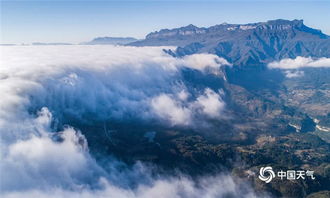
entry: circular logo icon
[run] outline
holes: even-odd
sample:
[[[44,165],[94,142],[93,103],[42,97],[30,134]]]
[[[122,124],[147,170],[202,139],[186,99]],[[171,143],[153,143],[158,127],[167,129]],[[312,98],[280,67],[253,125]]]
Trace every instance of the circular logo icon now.
[[[266,183],[268,183],[272,181],[272,180],[275,176],[275,174],[272,168],[273,167],[261,167],[259,173],[259,179],[265,182]]]

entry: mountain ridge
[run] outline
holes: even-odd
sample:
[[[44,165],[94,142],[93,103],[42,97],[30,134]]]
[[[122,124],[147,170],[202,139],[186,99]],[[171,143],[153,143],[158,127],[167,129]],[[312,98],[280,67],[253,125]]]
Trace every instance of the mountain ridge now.
[[[185,26],[177,28],[169,29],[161,29],[161,30],[149,33],[146,37],[147,38],[145,39],[158,37],[158,36],[163,34],[163,36],[169,36],[172,34],[167,34],[165,33],[172,32],[176,32],[182,35],[188,35],[193,33],[198,34],[203,34],[208,33],[215,32],[220,29],[224,28],[228,30],[228,31],[232,31],[236,29],[244,30],[257,29],[265,29],[269,27],[272,28],[286,29],[294,27],[302,29],[306,29],[312,33],[317,34],[324,38],[328,38],[329,36],[323,33],[322,32],[321,30],[310,28],[304,25],[303,20],[298,20],[296,19],[291,21],[282,19],[278,19],[276,20],[269,20],[266,22],[262,22],[242,24],[232,24],[224,23],[208,27],[198,27],[192,24]],[[268,27],[266,26],[269,25]]]
[[[212,53],[224,58],[236,65],[258,65],[285,58],[294,58],[298,56],[326,57],[330,57],[330,37],[319,30],[304,25],[303,20],[291,20],[278,19],[265,22],[242,24],[230,24],[224,23],[208,27],[198,27],[191,24],[183,27],[171,29],[165,29],[147,34],[146,39],[127,44],[135,46],[166,46],[173,45],[178,47],[175,51],[169,50],[165,51],[173,56],[180,57],[196,53]]]

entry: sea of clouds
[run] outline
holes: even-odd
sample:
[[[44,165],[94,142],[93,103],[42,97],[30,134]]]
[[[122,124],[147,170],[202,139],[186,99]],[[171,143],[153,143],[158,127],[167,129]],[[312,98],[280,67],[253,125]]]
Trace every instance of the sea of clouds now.
[[[190,69],[202,72],[213,72],[216,76],[219,67],[230,64],[225,60],[211,54],[197,54],[178,59],[167,54],[159,47],[82,46],[2,46],[0,61],[0,131],[1,135],[0,150],[0,173],[1,197],[57,197],[113,197],[118,198],[135,197],[147,198],[160,197],[225,197],[229,195],[236,197],[257,197],[248,185],[235,180],[229,175],[224,173],[211,177],[203,177],[197,180],[191,179],[187,176],[156,176],[150,172],[150,168],[139,162],[131,168],[121,162],[110,157],[106,165],[99,165],[89,151],[87,141],[82,133],[68,125],[57,131],[54,127],[54,122],[66,118],[62,115],[69,115],[84,122],[90,122],[89,116],[96,120],[110,120],[152,122],[156,121],[170,126],[191,127],[197,118],[220,119],[226,106],[223,100],[223,91],[205,87],[200,90],[188,87],[182,78],[182,69]]]

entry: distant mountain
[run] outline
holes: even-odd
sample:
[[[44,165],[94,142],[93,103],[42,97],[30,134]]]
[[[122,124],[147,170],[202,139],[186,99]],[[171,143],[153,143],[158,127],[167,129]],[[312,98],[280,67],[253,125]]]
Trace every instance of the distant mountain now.
[[[0,46],[15,46],[17,44],[0,44]]]
[[[132,37],[98,37],[89,42],[82,43],[82,44],[95,45],[123,45],[138,41],[138,40]]]
[[[293,20],[293,21],[278,19],[264,22],[245,24],[229,24],[225,23],[207,28],[190,25],[184,27],[172,29],[165,29],[148,34],[144,40],[134,42],[129,45],[138,46],[166,46],[173,45],[179,47],[174,51],[166,51],[174,56],[181,56],[203,52],[212,53],[225,58],[229,61],[237,65],[253,65],[262,63],[266,63],[284,58],[293,58],[299,56],[326,57],[330,57],[330,37],[319,30],[308,27],[304,25],[303,20]]]

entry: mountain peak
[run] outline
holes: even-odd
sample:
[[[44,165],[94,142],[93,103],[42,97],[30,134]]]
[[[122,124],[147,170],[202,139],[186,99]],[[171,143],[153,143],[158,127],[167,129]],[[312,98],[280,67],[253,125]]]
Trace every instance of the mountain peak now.
[[[279,19],[275,19],[277,20],[268,20],[267,22],[263,22],[257,23],[255,24],[259,27],[258,28],[264,29],[262,28],[271,29],[283,30],[294,29],[300,29],[304,26],[303,20],[297,20],[297,19],[290,21],[292,20]]]
[[[303,20],[296,20],[298,19],[292,20],[279,19],[275,20],[270,20],[266,22],[262,23],[258,23],[258,27],[261,29],[280,30],[292,30],[298,31],[309,34],[315,35],[319,37],[324,39],[329,37],[329,36],[325,34],[320,30],[309,27],[305,25]]]
[[[270,24],[285,25],[294,25],[296,26],[303,25],[303,21],[302,19],[300,20],[296,19],[292,20],[280,19],[276,19],[274,20],[269,20],[266,22],[264,23]]]
[[[192,24],[190,24],[182,28],[189,29],[194,29],[198,28],[198,27]]]
[[[200,28],[192,24],[190,24],[188,25],[183,27],[171,29],[162,29],[159,31],[153,32],[147,35],[146,38],[147,39],[163,38],[175,36],[185,36],[199,34],[206,33],[206,28]]]

